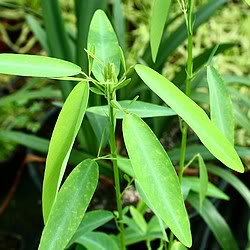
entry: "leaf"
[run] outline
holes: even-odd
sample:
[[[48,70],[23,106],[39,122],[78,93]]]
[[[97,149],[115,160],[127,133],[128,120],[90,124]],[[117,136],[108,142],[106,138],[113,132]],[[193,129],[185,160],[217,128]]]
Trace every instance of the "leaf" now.
[[[237,245],[236,241],[229,227],[224,219],[209,200],[205,199],[204,202],[202,209],[200,210],[198,197],[194,194],[189,194],[188,198],[188,202],[192,203],[191,204],[201,216],[207,224],[210,229],[213,233],[218,242],[222,249],[227,250],[235,250],[239,249]]]
[[[208,171],[218,176],[227,182],[235,188],[241,195],[244,198],[250,208],[250,191],[246,185],[238,178],[235,176],[230,172],[229,171],[216,166],[209,164],[208,166],[207,164]]]
[[[79,238],[77,239],[77,243],[81,244],[82,245],[88,249],[86,250],[119,250],[119,249],[116,243],[113,239],[113,238],[108,235],[104,233],[98,232],[89,232],[85,234],[84,234]]]
[[[82,236],[82,235],[92,231],[105,224],[114,218],[112,212],[103,210],[94,210],[96,211],[87,212],[84,217],[77,230],[68,245],[68,247],[72,244],[78,241],[77,240],[77,239]]]
[[[43,215],[45,223],[46,223],[51,208],[56,199],[57,193],[68,161],[73,144],[79,130],[88,104],[89,88],[88,83],[80,82],[74,88],[65,102],[57,120],[56,124],[53,131],[49,147],[46,163],[44,180],[43,185],[43,195],[42,199],[43,211]]]
[[[76,56],[77,58],[77,62],[82,68],[86,73],[87,69],[88,61],[87,59],[87,55],[84,50],[87,46],[87,40],[90,22],[94,13],[97,9],[101,9],[105,10],[106,9],[107,1],[93,0],[89,1],[75,0],[75,9],[77,20],[76,24],[77,26],[77,30],[76,49],[77,51]]]
[[[218,188],[213,184],[210,182],[208,182],[206,194],[206,196],[208,196],[216,198],[225,200],[229,200],[229,196],[227,195]],[[193,192],[200,193],[200,184],[201,180],[197,177],[193,177],[185,176],[184,178],[183,176],[182,186],[186,187],[184,186],[190,187],[190,188]]]
[[[95,59],[94,59],[92,71],[97,80],[104,81],[104,68],[109,64],[113,63],[115,68],[115,73],[117,77],[120,69],[120,50],[117,38],[112,26],[110,22],[105,13],[101,10],[97,10],[94,15],[91,22],[89,30],[88,39],[88,43],[87,47],[89,51],[93,47],[95,48],[94,52]]]
[[[200,208],[202,208],[202,206],[204,199],[205,199],[208,188],[208,176],[206,166],[202,157],[200,156],[202,155],[198,155],[199,170],[200,182],[200,189],[199,196],[200,204]]]
[[[155,62],[157,55],[162,36],[164,29],[165,24],[168,16],[171,3],[171,0],[154,0],[151,17],[150,24],[150,41],[152,57],[154,62]]]
[[[147,229],[147,224],[143,216],[135,207],[131,206],[130,207],[130,213],[133,219],[141,230],[142,232],[146,233]]]
[[[123,134],[126,147],[135,175],[135,177],[152,205],[155,213],[166,223],[180,241],[187,246],[191,246],[192,242],[189,222],[182,195],[178,178],[174,168],[168,156],[160,143],[149,127],[137,116],[133,114],[126,114],[123,121]]]
[[[26,21],[30,28],[34,34],[36,38],[39,42],[43,49],[48,52],[49,51],[47,39],[47,36],[44,29],[41,26],[39,22],[36,18],[29,14],[27,15],[26,16]]]
[[[207,79],[209,87],[210,105],[210,109],[211,119],[215,124],[232,144],[234,144],[234,119],[232,102],[227,88],[225,83],[217,71],[213,66],[207,66]]]
[[[164,101],[190,126],[200,139],[201,141],[214,156],[228,167],[236,171],[240,172],[244,172],[244,168],[242,163],[234,148],[230,142],[225,137],[208,117],[204,111],[194,102],[181,91],[172,83],[164,77],[158,73],[146,66],[142,65],[136,65],[135,69],[141,78],[146,84],[153,91]]]
[[[174,241],[173,245],[171,246],[170,250],[187,250],[187,248],[179,242],[178,241]]]
[[[44,77],[52,78],[55,77],[63,77],[76,75],[81,72],[81,68],[74,64],[67,61],[62,60],[50,57],[41,56],[35,55],[26,55],[6,53],[0,53],[0,73],[5,74],[17,75],[21,76]]]
[[[250,121],[248,117],[248,114],[245,114],[238,105],[234,105],[234,108],[235,120],[238,125],[246,130],[246,131],[250,136]]]
[[[85,160],[78,165],[71,173],[66,180],[59,192],[57,199],[52,208],[47,222],[43,231],[39,247],[39,250],[61,250],[65,248],[77,229],[91,200],[97,186],[99,173],[98,166],[96,162],[92,160]]]
[[[245,0],[245,1],[250,7],[250,0]]]
[[[137,115],[142,118],[154,117],[167,116],[172,116],[177,114],[171,109],[167,107],[162,106],[149,103],[140,101],[135,101],[135,102],[131,104],[132,100],[124,100],[118,102],[121,107],[129,112],[133,113]],[[87,109],[87,112],[91,112],[100,115],[104,116],[108,116],[108,106],[106,105],[104,106],[97,106],[91,107]],[[123,119],[125,113],[119,110],[116,110],[116,118],[119,119]]]

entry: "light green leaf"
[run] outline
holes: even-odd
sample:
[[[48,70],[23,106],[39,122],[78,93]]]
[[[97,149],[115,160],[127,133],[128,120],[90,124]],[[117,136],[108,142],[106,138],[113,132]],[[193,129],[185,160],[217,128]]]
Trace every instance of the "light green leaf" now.
[[[82,162],[74,169],[66,180],[59,192],[57,199],[52,208],[47,222],[43,231],[39,247],[39,250],[61,250],[65,248],[77,229],[91,200],[97,186],[99,174],[98,166],[96,162],[92,160],[86,160]]]
[[[87,233],[82,235],[81,237],[77,239],[77,243],[82,245],[88,249],[86,250],[119,250],[118,246],[113,238],[108,235],[104,233],[98,232],[89,232]]]
[[[14,54],[0,53],[0,73],[5,74],[24,76],[41,77],[46,77],[50,78],[57,77],[63,77],[76,75],[81,72],[81,68],[78,66],[70,62],[50,57],[35,55],[28,55]]]
[[[194,194],[189,194],[188,198],[188,202],[192,203],[191,204],[201,216],[207,224],[210,229],[213,233],[218,242],[222,249],[227,250],[235,250],[239,249],[236,241],[229,227],[224,219],[209,200],[205,199],[202,209],[200,211],[199,201],[198,196]]]
[[[244,168],[242,163],[233,146],[222,133],[214,124],[208,117],[204,111],[194,102],[181,91],[172,83],[164,77],[155,71],[146,66],[142,65],[136,65],[135,69],[143,81],[163,100],[190,126],[210,152],[218,159],[228,167],[236,171],[240,172],[244,172]]]
[[[248,117],[248,113],[244,113],[240,107],[238,105],[234,105],[234,108],[235,120],[238,125],[246,130],[246,131],[250,136],[250,121]]]
[[[207,66],[207,79],[209,87],[210,105],[210,109],[211,119],[215,124],[232,144],[234,144],[234,121],[233,108],[231,98],[225,83],[217,71],[213,66]]]
[[[172,245],[170,250],[187,250],[187,249],[184,245],[177,241],[174,241],[173,245]]]
[[[204,199],[205,199],[208,188],[208,176],[206,166],[202,157],[200,156],[202,155],[198,155],[199,170],[200,184],[200,190],[199,194],[200,204],[200,208],[202,208],[202,206]]]
[[[43,185],[43,196],[42,200],[43,210],[43,215],[45,223],[46,223],[51,208],[56,198],[70,154],[73,144],[78,132],[80,127],[87,107],[88,101],[89,91],[89,87],[88,83],[80,82],[75,87],[70,94],[65,102],[57,120],[56,124],[53,131],[49,147],[46,163],[44,180]]]
[[[147,224],[143,216],[135,207],[131,206],[130,207],[130,213],[133,219],[141,230],[145,233],[147,230]]]
[[[133,113],[137,115],[142,118],[154,117],[167,116],[172,116],[177,114],[171,109],[170,108],[158,105],[140,101],[136,101],[131,104],[132,100],[124,100],[118,102],[121,107],[129,112]],[[99,115],[106,116],[108,115],[108,106],[106,105],[104,106],[96,106],[88,108],[87,111],[88,112],[94,113]],[[119,119],[123,119],[125,114],[125,113],[117,109],[116,112],[116,118]]]
[[[250,191],[246,185],[238,178],[235,176],[230,172],[229,171],[216,166],[211,165],[207,165],[207,167],[208,171],[218,176],[227,182],[235,188],[241,195],[244,198],[250,208]]]
[[[149,201],[152,205],[155,213],[162,219],[181,242],[190,247],[192,243],[189,221],[185,207],[178,178],[174,168],[168,156],[160,143],[149,127],[137,116],[133,114],[126,114],[123,121],[123,132],[125,144],[132,164],[136,179],[143,190]]]
[[[208,196],[216,198],[225,200],[229,200],[229,196],[227,195],[218,188],[213,184],[210,182],[208,182],[206,194],[206,196]],[[186,176],[184,178],[183,176],[182,186],[186,187],[184,186],[190,187],[191,190],[197,193],[200,193],[200,182],[201,182],[200,178],[196,177]]]
[[[250,7],[250,0],[245,0],[245,1]]]
[[[77,242],[77,239],[88,232],[92,231],[103,225],[113,219],[114,216],[113,216],[112,212],[103,210],[97,210],[95,211],[87,212],[84,217],[78,228],[73,237],[68,245],[69,246],[74,243]]]
[[[94,59],[92,71],[97,80],[102,81],[104,80],[103,73],[104,75],[104,69],[107,64],[114,64],[116,76],[118,76],[120,68],[120,50],[117,38],[112,26],[110,22],[105,13],[101,10],[97,10],[94,15],[91,22],[89,30],[88,39],[88,50],[91,50],[91,48],[94,48],[94,53],[95,59]]]
[[[152,57],[154,62],[155,62],[160,44],[165,24],[169,13],[169,9],[171,4],[171,0],[154,0],[151,17],[150,28],[150,41]]]

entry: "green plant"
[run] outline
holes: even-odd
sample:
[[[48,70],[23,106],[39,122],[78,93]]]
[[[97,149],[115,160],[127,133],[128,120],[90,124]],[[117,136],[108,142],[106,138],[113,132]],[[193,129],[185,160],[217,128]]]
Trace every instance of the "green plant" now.
[[[211,119],[191,98],[191,82],[194,77],[193,68],[194,62],[192,54],[192,0],[187,3],[181,2],[187,26],[188,42],[188,55],[186,89],[186,95],[171,82],[151,68],[143,65],[135,65],[135,71],[148,87],[171,108],[137,101],[135,96],[134,100],[116,101],[117,91],[131,85],[129,77],[130,71],[126,66],[124,56],[112,27],[104,12],[99,10],[95,13],[90,26],[87,49],[88,63],[88,74],[84,73],[78,65],[65,61],[49,57],[7,54],[0,54],[0,73],[38,77],[46,77],[63,81],[78,81],[66,100],[60,113],[48,149],[48,142],[37,138],[27,137],[30,144],[36,140],[39,148],[48,153],[43,188],[43,214],[45,225],[39,249],[63,249],[77,243],[89,249],[97,249],[104,246],[108,249],[125,249],[126,245],[145,240],[149,250],[151,241],[156,238],[160,239],[160,249],[165,248],[169,240],[168,248],[172,249],[190,247],[192,243],[189,219],[184,203],[185,199],[201,214],[215,235],[223,249],[237,249],[238,247],[233,235],[225,221],[206,197],[210,196],[223,199],[229,199],[225,194],[209,182],[204,153],[191,155],[190,161],[185,165],[187,152],[187,133],[189,125],[210,153],[228,167],[241,173],[245,170],[233,144],[234,123],[232,119],[232,104],[224,83],[216,70],[211,64],[211,60],[216,51],[212,50],[204,64],[206,63],[210,95]],[[103,130],[97,155],[93,156],[74,151],[71,162],[84,159],[74,169],[60,188],[67,163],[86,111],[103,117],[108,116],[109,132],[110,154],[101,155],[101,150],[105,137],[105,130]],[[182,144],[177,156],[181,156],[179,166],[179,180],[169,156],[150,128],[141,118],[159,116],[174,116],[178,114],[181,118]],[[112,160],[117,206],[117,210],[113,214],[107,211],[85,212],[97,187],[99,172],[97,163],[104,165],[105,160]],[[130,186],[133,181],[142,199],[137,208],[129,207],[131,218],[127,216],[128,208],[122,209],[119,166],[127,174],[125,178]],[[118,155],[115,135],[117,119],[123,119],[123,135],[129,159],[125,159]],[[116,221],[119,234],[113,237],[93,230],[112,219]],[[108,105],[87,108],[90,91],[97,96],[104,96]],[[198,158],[200,178],[183,176],[184,171]],[[212,166],[207,168],[232,184],[233,174],[221,174],[222,169]],[[249,204],[249,190],[236,178],[238,190],[242,193]],[[147,223],[143,215],[148,206],[156,215]],[[154,60],[158,50],[160,35],[159,33],[154,50]],[[221,110],[221,101],[226,104],[227,109]],[[166,227],[172,231],[168,237],[166,233]],[[166,22],[161,19],[155,23]],[[174,235],[179,241],[174,241]],[[100,172],[104,170],[101,165]],[[217,227],[215,221],[219,222]]]

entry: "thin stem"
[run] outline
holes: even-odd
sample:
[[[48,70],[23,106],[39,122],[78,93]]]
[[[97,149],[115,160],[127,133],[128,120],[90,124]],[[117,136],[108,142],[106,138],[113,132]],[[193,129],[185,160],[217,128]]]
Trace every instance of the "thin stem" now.
[[[188,50],[187,69],[186,90],[186,95],[190,97],[191,87],[191,82],[193,75],[193,27],[192,16],[193,0],[188,0],[187,15],[187,24],[188,44]],[[182,129],[182,134],[181,149],[179,165],[179,177],[180,183],[182,180],[183,173],[184,171],[184,167],[186,155],[187,137],[188,127],[187,123],[183,122]]]
[[[171,250],[173,243],[174,237],[174,233],[173,235],[172,231],[170,231],[170,235],[169,239],[168,250]]]
[[[120,233],[120,237],[121,249],[124,250],[126,249],[125,244],[124,230],[123,219],[122,209],[121,196],[120,188],[119,171],[117,161],[117,152],[115,136],[115,125],[116,127],[115,120],[114,109],[111,104],[111,102],[112,98],[108,98],[109,109],[110,129],[110,141],[111,155],[113,166],[114,177],[115,185],[116,198],[118,214],[118,221]]]

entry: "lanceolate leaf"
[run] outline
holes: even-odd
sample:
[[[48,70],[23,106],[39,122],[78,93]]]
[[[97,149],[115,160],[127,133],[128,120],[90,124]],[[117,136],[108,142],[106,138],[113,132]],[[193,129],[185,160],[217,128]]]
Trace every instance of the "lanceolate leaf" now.
[[[154,209],[154,211],[169,227],[180,241],[187,246],[190,247],[192,243],[189,221],[185,207],[178,178],[174,168],[168,156],[160,143],[149,127],[137,116],[133,114],[126,114],[123,123],[123,132],[125,143],[134,171],[136,180],[137,180]]]
[[[136,65],[135,68],[137,72],[144,82],[181,117],[190,126],[210,152],[218,159],[228,167],[236,171],[240,172],[244,172],[244,168],[242,163],[233,146],[208,117],[204,111],[194,102],[181,91],[172,83],[164,77],[155,71],[146,66],[142,65]]]
[[[105,66],[110,63],[114,63],[116,76],[119,74],[120,66],[120,50],[117,38],[112,26],[110,22],[105,13],[101,10],[97,10],[94,15],[91,22],[88,37],[88,49],[91,53],[94,47],[94,53],[93,53],[95,57],[92,70],[95,77],[100,81],[104,81],[103,75]]]
[[[39,250],[61,250],[65,248],[70,240],[77,229],[91,200],[97,186],[99,173],[98,166],[96,162],[92,160],[86,160],[82,162],[74,169],[66,180],[59,192],[57,199],[52,208],[46,225],[43,231],[40,244],[39,246]]]
[[[78,237],[77,243],[78,243],[84,246],[88,250],[119,250],[118,246],[115,241],[112,237],[104,233],[98,232],[89,232],[85,234],[83,234],[79,239]]]
[[[205,221],[217,240],[223,250],[235,250],[239,249],[237,245],[236,241],[229,227],[224,219],[209,200],[205,199],[202,209],[200,210],[198,197],[194,194],[189,194],[188,199],[188,200]]]
[[[0,56],[0,73],[5,74],[17,75],[22,76],[45,77],[53,78],[54,77],[63,77],[76,75],[81,72],[81,68],[78,66],[70,62],[50,57],[40,56],[36,55],[32,55],[10,54],[2,53]]]
[[[76,86],[72,91],[66,101],[60,113],[53,132],[50,143],[46,163],[45,173],[43,185],[43,197],[42,201],[43,205],[43,215],[45,223],[46,223],[51,208],[55,200],[70,154],[73,144],[78,132],[84,116],[87,107],[89,92],[89,88],[88,83],[84,82],[79,82]]]
[[[154,0],[151,17],[150,28],[150,41],[152,57],[154,62],[155,62],[157,55],[162,36],[167,17],[169,13],[169,9],[171,4],[171,0]]]
[[[170,108],[158,105],[140,101],[136,101],[132,103],[131,104],[132,100],[124,100],[118,102],[121,107],[129,112],[133,113],[137,115],[142,118],[154,117],[167,116],[172,116],[177,114],[171,109]],[[108,106],[106,105],[104,106],[96,106],[88,108],[87,111],[93,113],[107,117],[108,113]],[[125,114],[125,113],[120,110],[116,110],[116,118],[119,119],[123,119]]]
[[[207,79],[209,87],[210,105],[210,109],[211,119],[215,124],[222,132],[229,141],[234,145],[234,123],[233,108],[231,99],[226,85],[221,77],[217,71],[213,66],[207,66]]]
[[[112,212],[103,210],[95,210],[97,211],[93,211],[86,213],[82,221],[73,237],[70,242],[68,246],[76,242],[78,238],[80,238],[82,235],[87,233],[88,232],[92,231],[108,222],[108,221],[112,220],[114,216],[113,216]]]
[[[200,208],[202,208],[202,206],[204,199],[205,199],[208,188],[208,176],[206,166],[202,157],[200,156],[202,155],[198,155],[199,170],[200,184],[200,190],[199,194],[200,204]]]

